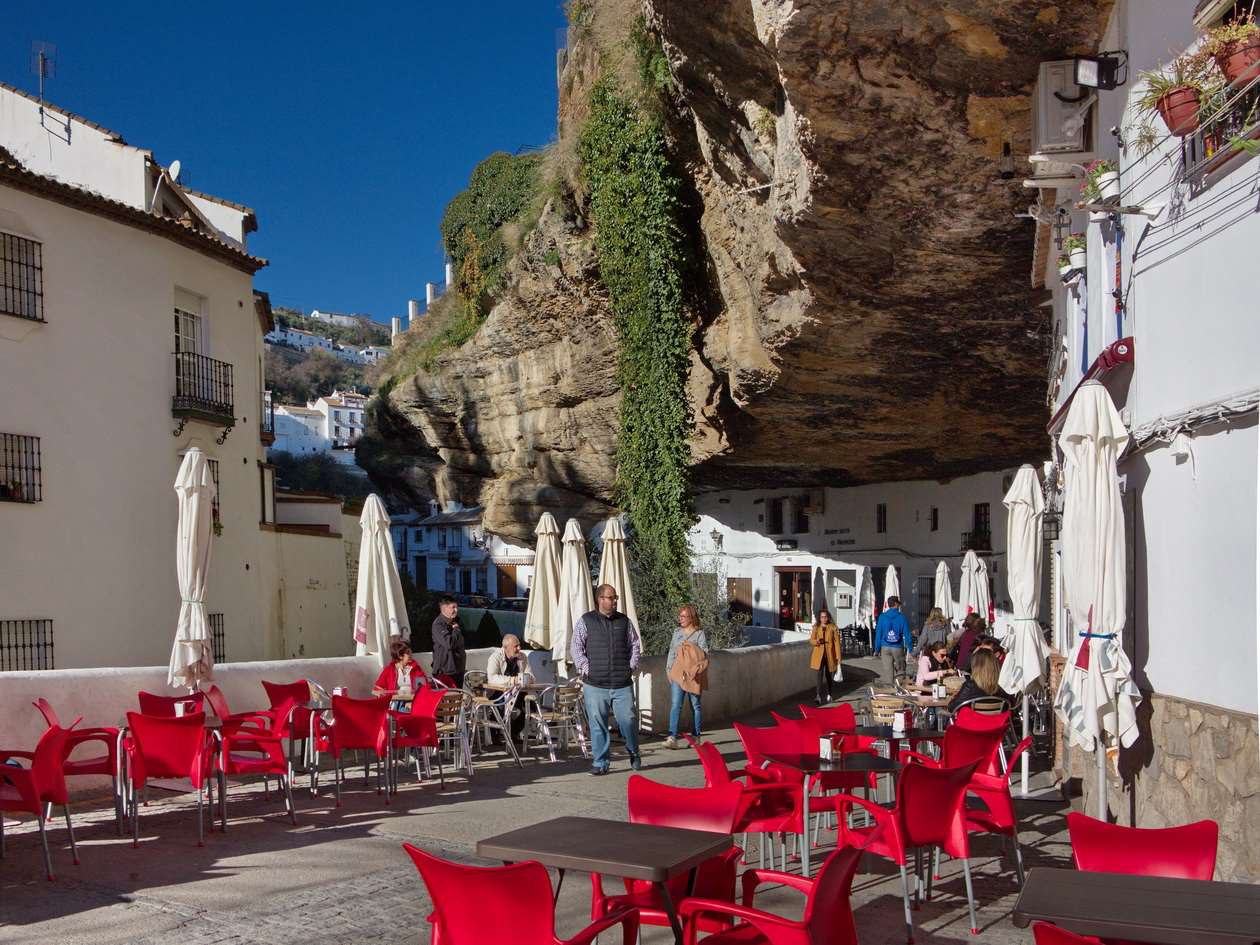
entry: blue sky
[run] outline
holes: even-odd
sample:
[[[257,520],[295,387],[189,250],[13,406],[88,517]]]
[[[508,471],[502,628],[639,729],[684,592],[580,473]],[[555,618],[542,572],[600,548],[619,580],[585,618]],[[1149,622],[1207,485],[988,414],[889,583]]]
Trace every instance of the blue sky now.
[[[130,144],[150,148],[161,163],[180,158],[187,186],[247,204],[257,210],[260,230],[251,236],[250,250],[272,260],[255,281],[277,304],[368,313],[380,321],[405,312],[407,297],[423,298],[425,281],[442,281],[442,258],[438,226],[445,205],[465,184],[474,165],[491,152],[543,145],[555,136],[555,54],[564,21],[560,0],[475,0],[466,3],[270,2],[208,4],[9,0],[0,37],[0,80],[34,91],[30,62],[32,41],[55,43],[57,75],[46,85],[48,100],[122,134]]]

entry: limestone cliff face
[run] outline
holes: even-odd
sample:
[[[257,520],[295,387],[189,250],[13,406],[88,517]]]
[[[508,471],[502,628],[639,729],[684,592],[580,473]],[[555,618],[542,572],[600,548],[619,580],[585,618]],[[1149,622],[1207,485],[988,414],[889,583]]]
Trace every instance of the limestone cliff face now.
[[[971,0],[709,0],[600,0],[595,31],[573,36],[561,83],[561,140],[579,127],[589,86],[608,59],[597,48],[642,13],[662,42],[676,86],[669,117],[672,145],[691,192],[694,234],[710,282],[700,290],[689,389],[697,426],[692,447],[696,488],[855,483],[950,475],[1011,465],[1043,452],[1044,319],[1028,278],[1032,230],[1013,216],[1030,201],[1019,185],[1029,147],[1029,96],[1039,62],[1093,47],[1111,4],[1102,0]],[[486,504],[490,529],[525,538],[541,510],[594,519],[611,501],[618,401],[614,337],[580,197],[554,198],[512,266],[508,288],[475,338],[429,371],[397,385],[380,415],[390,439],[374,449],[378,478],[404,491],[433,483],[441,497]],[[1005,141],[1016,156],[1016,179],[1000,180],[997,161]]]

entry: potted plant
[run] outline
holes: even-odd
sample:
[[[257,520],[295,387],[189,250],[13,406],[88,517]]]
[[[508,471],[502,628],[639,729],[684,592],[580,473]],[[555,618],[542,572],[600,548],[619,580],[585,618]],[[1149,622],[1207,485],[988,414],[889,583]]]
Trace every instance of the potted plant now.
[[[1260,76],[1260,24],[1256,24],[1253,14],[1247,14],[1234,21],[1217,27],[1207,33],[1204,48],[1213,59],[1229,84],[1235,86],[1245,85]]]
[[[1064,243],[1064,250],[1068,255],[1070,267],[1077,270],[1084,270],[1087,265],[1087,243],[1085,233],[1073,233],[1067,237]]]
[[[1179,137],[1186,137],[1198,130],[1200,123],[1200,108],[1207,85],[1208,60],[1203,52],[1182,55],[1174,60],[1163,70],[1139,73],[1145,83],[1145,88],[1135,105],[1145,115],[1158,113],[1171,133]]]
[[[1092,162],[1085,166],[1086,173],[1080,189],[1085,203],[1114,205],[1120,199],[1120,182],[1118,165],[1113,161],[1100,159]]]

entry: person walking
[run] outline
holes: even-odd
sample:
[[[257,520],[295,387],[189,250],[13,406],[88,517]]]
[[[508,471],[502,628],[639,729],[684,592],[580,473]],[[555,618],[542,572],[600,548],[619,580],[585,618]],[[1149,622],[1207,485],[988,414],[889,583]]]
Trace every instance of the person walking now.
[[[665,746],[673,750],[678,747],[678,728],[685,695],[691,706],[694,735],[699,738],[701,734],[701,691],[707,687],[707,670],[709,648],[706,635],[699,626],[697,609],[688,603],[679,610],[679,627],[674,630],[667,657],[666,670],[670,685],[671,699],[669,719],[669,733]]]
[[[824,608],[819,613],[811,630],[810,641],[812,648],[809,666],[816,672],[816,706],[831,701],[831,688],[834,674],[841,662],[841,646],[839,630],[832,620],[830,613]]]
[[[632,674],[638,665],[641,651],[637,629],[628,617],[616,609],[618,594],[611,585],[603,584],[596,589],[596,609],[580,616],[574,625],[569,654],[583,682],[583,696],[591,734],[593,757],[590,775],[605,775],[609,769],[610,743],[608,715],[611,708],[625,743],[633,770],[641,769],[636,719],[633,712]]]
[[[890,682],[894,682],[897,676],[905,674],[906,662],[906,654],[911,648],[910,628],[907,620],[900,610],[900,597],[891,596],[887,599],[884,611],[880,614],[876,627],[875,653],[881,657],[884,669]]]
[[[451,679],[455,688],[462,688],[466,665],[465,642],[458,618],[458,603],[449,595],[443,595],[439,600],[439,613],[432,625],[432,667],[434,677],[446,676]]]
[[[917,644],[921,649],[933,643],[939,642],[943,644],[947,642],[951,627],[950,621],[946,618],[942,609],[934,607],[929,613],[923,625]]]

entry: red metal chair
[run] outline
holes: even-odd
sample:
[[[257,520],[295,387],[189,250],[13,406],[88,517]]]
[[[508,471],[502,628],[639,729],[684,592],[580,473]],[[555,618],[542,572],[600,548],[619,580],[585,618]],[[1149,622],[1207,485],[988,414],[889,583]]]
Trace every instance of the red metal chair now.
[[[1107,823],[1073,811],[1066,816],[1075,865],[1081,870],[1188,879],[1211,880],[1215,869],[1219,831],[1218,823],[1208,820],[1167,828],[1134,828]]]
[[[292,788],[292,768],[284,752],[282,737],[270,730],[256,719],[235,717],[224,721],[220,731],[221,743],[218,755],[218,767],[222,776],[220,795],[221,829],[226,832],[227,776],[262,775],[265,783],[271,777],[276,777],[282,786],[286,800],[286,807],[293,824],[297,824]],[[285,714],[289,709],[282,705]]]
[[[599,934],[618,925],[623,927],[623,945],[632,945],[636,940],[639,924],[635,910],[622,910],[593,923],[572,938],[563,940],[556,936],[553,895],[547,870],[539,862],[531,861],[500,867],[479,867],[453,863],[434,856],[405,842],[403,847],[416,866],[434,904],[434,911],[427,919],[433,926],[432,945],[484,945],[488,943],[511,943],[515,945],[587,945],[594,942]]]
[[[120,730],[115,727],[96,727],[92,728],[68,730],[63,762],[63,773],[65,777],[102,775],[110,778],[113,790],[115,809],[116,830],[121,835],[123,816],[123,806],[118,748]],[[98,741],[105,748],[105,754],[70,761],[70,756],[78,747]],[[58,716],[47,700],[41,697],[33,703],[41,713],[49,726],[60,726]]]
[[[743,904],[739,905],[708,899],[693,898],[686,901],[680,910],[685,923],[685,943],[696,945],[698,932],[703,930],[700,920],[702,916],[719,916],[739,922],[735,926],[703,938],[704,945],[858,945],[850,899],[852,883],[862,850],[847,847],[831,854],[813,879],[773,870],[746,870],[743,875]],[[762,883],[771,883],[798,890],[807,896],[803,917],[800,921],[790,920],[752,907],[756,889]]]
[[[394,724],[393,748],[395,755],[399,750],[420,749],[420,755],[415,757],[417,780],[421,779],[420,766],[423,759],[426,779],[431,777],[429,752],[439,749],[436,709],[445,691],[426,685],[415,692],[408,712],[389,711]],[[444,788],[444,771],[440,752],[436,752],[441,784]],[[397,792],[397,778],[394,778],[395,790]],[[394,762],[391,757],[391,768]]]
[[[684,828],[728,835],[732,833],[744,802],[742,785],[731,783],[721,787],[687,788],[660,784],[640,775],[633,775],[626,786],[629,818],[632,823]],[[655,883],[624,879],[625,895],[605,895],[601,874],[591,874],[592,893],[591,918],[597,919],[623,908],[638,909],[640,924],[669,927],[671,923],[663,889]],[[666,884],[669,897],[676,907],[692,897],[735,902],[737,865],[743,854],[741,848],[735,847],[725,854],[711,858],[698,866],[693,892],[688,896],[688,876],[682,874]],[[728,919],[704,920],[704,931],[716,931],[730,926]]]
[[[194,702],[195,706],[194,712],[204,713],[205,693],[201,691],[181,696],[170,697],[139,691],[137,695],[141,714],[149,716],[171,718],[176,717],[175,705],[179,703]]]
[[[964,797],[976,767],[975,763],[955,768],[933,768],[915,763],[905,767],[898,781],[895,807],[889,809],[846,794],[837,795],[839,803],[840,841],[842,845],[863,847],[865,851],[889,859],[899,866],[903,884],[903,898],[908,942],[913,942],[913,927],[907,871],[907,853],[914,849],[918,866],[921,849],[941,847],[948,854],[962,860],[970,913],[972,934],[978,934],[969,859],[968,833],[964,815]],[[848,825],[847,808],[851,804],[859,805],[874,816],[874,827],[855,828]],[[920,878],[916,869],[916,901]],[[929,879],[928,896],[932,893]]]
[[[1029,749],[1032,743],[1032,736],[1027,736],[1017,745],[1010,758],[1006,774],[999,777],[987,774],[977,769],[969,786],[969,793],[977,796],[984,805],[983,809],[965,808],[967,828],[970,833],[993,833],[1011,840],[1013,848],[1013,859],[1019,885],[1024,886],[1022,855],[1019,844],[1019,827],[1010,786],[1020,755]]]
[[[204,846],[204,811],[202,789],[206,789],[208,804],[213,811],[212,764],[214,750],[210,733],[206,730],[204,712],[178,717],[161,717],[129,712],[124,737],[124,749],[127,761],[126,773],[130,788],[130,814],[133,831],[133,847],[138,846],[139,829],[137,791],[143,789],[149,779],[158,778],[190,779],[197,793],[198,845]]]
[[[1034,922],[1033,926],[1034,938],[1036,945],[1100,945],[1102,940],[1092,937],[1079,935],[1046,922]]]
[[[385,793],[385,804],[390,804],[389,795],[382,786],[384,762],[388,754],[388,712],[389,698],[355,699],[347,696],[333,695],[331,701],[333,720],[328,723],[321,715],[317,720],[315,745],[317,766],[319,751],[328,751],[333,755],[336,787],[336,807],[341,804],[342,756],[346,750],[359,750],[374,753],[377,761],[378,794]],[[368,777],[368,760],[364,759],[365,787]]]
[[[0,858],[5,854],[3,815],[5,811],[31,813],[37,817],[48,881],[54,880],[46,833],[46,821],[54,803],[63,806],[74,865],[79,865],[69,808],[63,766],[69,735],[79,720],[75,720],[68,729],[53,723],[41,736],[33,752],[18,750],[0,750]],[[4,764],[11,758],[23,758],[30,762],[29,768]]]

